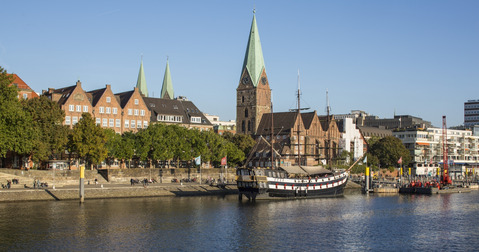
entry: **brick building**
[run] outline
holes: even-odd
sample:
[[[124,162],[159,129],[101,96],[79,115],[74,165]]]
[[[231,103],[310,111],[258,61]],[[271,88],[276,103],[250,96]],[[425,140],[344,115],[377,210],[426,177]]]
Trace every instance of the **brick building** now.
[[[37,93],[32,89],[16,74],[9,74],[7,75],[13,76],[13,80],[12,85],[14,85],[18,90],[18,96],[16,96],[20,99],[28,99],[37,98],[39,97]]]
[[[117,133],[122,133],[122,109],[119,102],[116,97],[113,93],[111,89],[111,85],[106,85],[105,88],[89,91],[88,94],[91,98],[92,110],[92,114],[95,119],[97,125],[99,125],[104,128],[109,128],[113,129]]]
[[[141,128],[147,128],[150,121],[151,113],[143,99],[143,97],[140,93],[138,88],[136,86],[133,91],[129,91],[121,93],[115,94],[119,102],[120,106],[122,110],[122,120],[121,131],[122,133],[127,131],[136,132]]]

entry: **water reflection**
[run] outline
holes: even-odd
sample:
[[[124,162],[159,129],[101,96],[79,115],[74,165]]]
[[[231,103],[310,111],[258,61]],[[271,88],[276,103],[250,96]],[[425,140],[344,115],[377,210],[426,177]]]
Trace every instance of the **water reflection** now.
[[[308,250],[352,251],[363,250],[414,250],[419,249],[444,250],[443,244],[448,243],[448,250],[474,250],[479,244],[479,237],[477,217],[479,213],[478,192],[467,194],[437,195],[428,196],[414,195],[391,195],[383,197],[360,195],[350,195],[340,198],[279,201],[238,202],[236,196],[216,197],[153,198],[104,200],[90,200],[81,205],[73,201],[10,203],[0,204],[0,213],[4,220],[0,224],[0,250],[129,250],[150,251],[165,250],[186,251],[231,250],[235,251]]]

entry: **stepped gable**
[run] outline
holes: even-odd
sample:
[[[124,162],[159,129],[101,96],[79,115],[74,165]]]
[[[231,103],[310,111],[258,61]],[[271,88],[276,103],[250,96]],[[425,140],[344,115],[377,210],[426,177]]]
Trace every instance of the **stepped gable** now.
[[[106,90],[106,88],[101,88],[103,89],[99,89],[87,92],[87,95],[88,93],[90,97],[92,102],[92,106],[95,107],[98,102]]]

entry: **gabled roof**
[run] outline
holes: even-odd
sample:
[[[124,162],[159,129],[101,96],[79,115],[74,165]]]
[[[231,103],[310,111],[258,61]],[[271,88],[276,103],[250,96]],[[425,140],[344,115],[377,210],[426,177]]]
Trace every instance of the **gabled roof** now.
[[[37,93],[35,93],[33,89],[26,84],[17,74],[7,74],[13,76],[13,80],[12,84],[16,86],[19,90],[26,91],[31,91],[32,95],[32,99],[34,97],[38,97]]]
[[[90,96],[91,94],[91,102],[93,107],[95,107],[99,100],[102,96],[106,90],[106,88],[101,88],[103,89],[99,89],[87,92]]]
[[[316,116],[316,111],[312,111],[314,112],[302,113],[301,114],[301,118],[302,118],[305,129],[309,129],[310,128],[315,116]]]
[[[136,87],[137,87],[141,95],[148,97],[148,92],[147,85],[143,68],[143,63],[141,59],[141,61],[140,68],[138,78]]]
[[[51,92],[54,94],[60,94],[62,95],[58,101],[58,104],[63,105],[77,86],[78,85],[74,85],[72,86],[56,89],[55,89]]]
[[[328,130],[330,125],[328,123],[328,116],[318,116],[318,118],[324,131],[327,131]],[[330,114],[329,122],[331,123],[334,119],[335,118],[331,115]]]
[[[246,68],[250,76],[254,87],[258,85],[260,77],[265,67],[260,38],[257,26],[255,15],[254,14],[251,27],[247,46],[241,75]]]
[[[174,93],[169,66],[168,59],[167,62],[164,76],[161,93],[161,98],[168,99],[174,99]]]
[[[290,129],[294,128],[297,117],[297,112],[277,112],[273,114],[273,123],[274,133],[277,134],[280,132],[285,134],[290,133]],[[260,135],[264,135],[271,134],[270,127],[271,129],[271,113],[265,113],[262,117],[258,127],[257,134]]]
[[[134,92],[134,90],[130,91],[115,94],[115,96],[117,99],[122,109],[123,108],[124,108],[130,99]]]
[[[181,122],[184,124],[190,124],[191,117],[201,117],[201,123],[191,123],[191,125],[212,125],[211,123],[204,115],[195,105],[193,102],[183,99],[170,99],[147,97],[142,97],[146,105],[151,112],[151,122],[157,122],[157,115],[163,115],[182,116],[183,121]]]

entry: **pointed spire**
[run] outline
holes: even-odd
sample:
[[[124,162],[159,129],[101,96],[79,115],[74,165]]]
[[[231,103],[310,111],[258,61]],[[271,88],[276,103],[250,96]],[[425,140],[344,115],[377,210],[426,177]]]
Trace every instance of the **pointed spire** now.
[[[252,82],[255,87],[258,85],[262,72],[265,67],[259,34],[256,21],[255,14],[253,14],[253,18],[247,47],[244,60],[242,72],[246,69],[250,75]],[[252,12],[255,13],[255,11]]]
[[[141,61],[139,73],[136,87],[137,87],[140,92],[143,96],[148,97],[148,93],[146,81],[144,72],[143,68],[143,64],[142,59],[141,57]]]
[[[172,84],[171,76],[169,68],[169,64],[168,59],[167,57],[167,61],[163,83],[161,92],[161,96],[160,98],[170,99],[174,99],[174,92]]]

